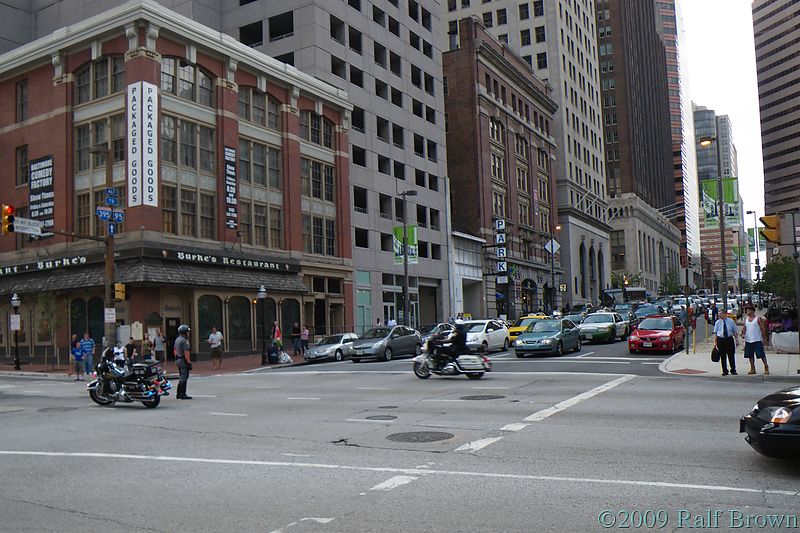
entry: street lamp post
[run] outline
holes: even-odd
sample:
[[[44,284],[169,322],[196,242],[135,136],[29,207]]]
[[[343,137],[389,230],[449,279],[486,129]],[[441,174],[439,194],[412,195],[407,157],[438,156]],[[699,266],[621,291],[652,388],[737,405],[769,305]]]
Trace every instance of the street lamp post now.
[[[403,296],[403,324],[410,326],[409,317],[409,287],[408,264],[408,249],[407,226],[407,220],[408,216],[407,207],[407,196],[417,196],[417,190],[408,190],[400,193],[403,199],[403,233],[402,240],[404,273]]]
[[[551,279],[550,308],[551,315],[556,309],[557,299],[556,299],[555,276],[555,233],[548,233],[551,238],[551,248],[550,252],[551,258]],[[554,228],[555,231],[560,231],[561,227],[560,225],[556,225]]]
[[[258,288],[257,296],[261,312],[261,366],[267,365],[266,339],[265,316],[265,310],[266,290],[263,284]]]
[[[725,221],[724,204],[720,149],[718,136],[709,136],[700,139],[700,146],[707,147],[714,143],[716,148],[717,172],[718,215],[719,217],[721,260],[721,269],[720,292],[722,294],[724,311],[727,312],[727,294],[728,290],[727,283],[727,264],[725,234]]]
[[[18,371],[21,370],[19,357],[18,336],[19,326],[18,323],[14,331],[14,343],[15,347],[14,354],[14,369]],[[15,315],[19,316],[18,313],[21,301],[17,294],[13,293],[11,300],[11,304]]]
[[[113,235],[108,231],[104,239],[105,245],[105,266],[104,295],[105,307],[110,309],[115,307],[112,289],[114,283],[115,271],[114,259],[115,247]],[[106,188],[113,188],[113,152],[108,146],[96,146],[89,152],[96,156],[101,155],[105,155],[105,168]],[[112,349],[114,345],[115,335],[115,323],[106,321],[104,317],[104,335],[106,348]]]
[[[755,210],[749,210],[745,212],[748,214],[752,214],[754,218],[754,227],[753,234],[754,232],[755,250],[756,255],[755,258],[755,274],[756,272],[755,280],[756,284],[759,280],[760,274],[760,261],[759,256],[760,252],[759,247],[759,237],[757,219],[757,215]],[[759,286],[759,308],[761,307],[760,288]],[[748,243],[748,254],[749,252],[749,241]]]

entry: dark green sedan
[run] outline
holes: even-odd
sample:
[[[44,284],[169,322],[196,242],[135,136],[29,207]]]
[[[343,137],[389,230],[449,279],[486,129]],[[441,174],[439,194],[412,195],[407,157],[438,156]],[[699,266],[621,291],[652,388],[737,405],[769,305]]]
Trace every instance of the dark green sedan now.
[[[542,353],[554,355],[561,355],[568,350],[580,351],[581,347],[580,329],[571,320],[563,319],[543,319],[535,322],[529,326],[527,330],[518,336],[514,343],[515,354],[519,358],[535,353]]]

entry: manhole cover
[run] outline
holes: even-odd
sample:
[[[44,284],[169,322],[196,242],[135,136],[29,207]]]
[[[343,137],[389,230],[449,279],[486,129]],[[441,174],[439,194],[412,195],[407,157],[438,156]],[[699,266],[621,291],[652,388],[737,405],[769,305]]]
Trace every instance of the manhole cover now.
[[[388,415],[372,415],[374,416],[369,416],[365,418],[368,420],[393,420],[397,418],[396,416]]]
[[[393,434],[388,436],[387,439],[395,442],[416,443],[433,442],[450,439],[454,437],[454,435],[446,432],[435,432],[425,431],[423,432],[410,432]]]
[[[42,408],[37,411],[42,412],[63,412],[68,411],[75,410],[78,408],[76,407],[50,407],[48,408]]]
[[[382,409],[395,409],[399,407],[395,406],[387,405],[389,406],[380,406],[377,408]]]
[[[502,395],[474,395],[470,396],[464,396],[459,399],[466,400],[488,400],[501,399],[506,397]]]

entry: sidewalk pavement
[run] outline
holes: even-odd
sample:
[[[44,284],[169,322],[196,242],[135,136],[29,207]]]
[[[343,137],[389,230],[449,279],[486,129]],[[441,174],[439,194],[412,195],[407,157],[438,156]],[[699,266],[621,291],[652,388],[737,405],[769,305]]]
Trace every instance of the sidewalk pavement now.
[[[749,361],[743,357],[744,343],[741,339],[736,351],[735,356],[737,376],[722,376],[721,363],[712,363],[710,354],[713,348],[713,335],[710,339],[698,343],[695,351],[688,355],[684,349],[662,363],[658,368],[665,373],[684,375],[693,375],[723,379],[764,379],[763,364],[755,358],[756,375],[748,375],[749,368]],[[800,381],[800,355],[796,354],[777,353],[768,346],[766,350],[766,354],[770,372],[770,377],[792,377]]]
[[[247,355],[225,357],[223,354],[222,368],[218,370],[212,368],[212,364],[210,360],[197,361],[192,363],[193,368],[190,376],[207,376],[239,373],[261,368],[278,368],[302,364],[307,364],[302,356],[292,356],[292,363],[267,365],[266,367],[262,367],[260,352]],[[0,376],[19,376],[47,378],[75,379],[68,375],[71,371],[65,362],[58,366],[52,364],[23,364],[20,371],[14,370],[13,365],[7,358],[0,362]],[[174,361],[169,361],[163,365],[169,379],[178,379],[177,365]]]

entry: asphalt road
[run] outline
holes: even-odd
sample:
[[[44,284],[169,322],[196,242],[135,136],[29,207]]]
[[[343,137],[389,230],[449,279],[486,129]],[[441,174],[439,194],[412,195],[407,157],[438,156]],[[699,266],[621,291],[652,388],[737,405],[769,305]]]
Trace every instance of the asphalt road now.
[[[655,375],[657,366],[620,359],[623,343],[586,347],[580,359],[594,363],[497,358],[494,371],[478,382],[463,377],[415,379],[408,360],[378,363],[312,365],[190,380],[191,402],[168,398],[154,411],[136,404],[105,408],[93,405],[79,383],[56,380],[0,378],[0,531],[257,531],[290,533],[404,531],[600,531],[613,522],[614,528],[683,531],[706,520],[725,531],[768,514],[795,517],[800,507],[800,464],[765,459],[750,449],[738,432],[738,420],[761,396],[787,385],[787,381],[732,382],[694,377]]]

